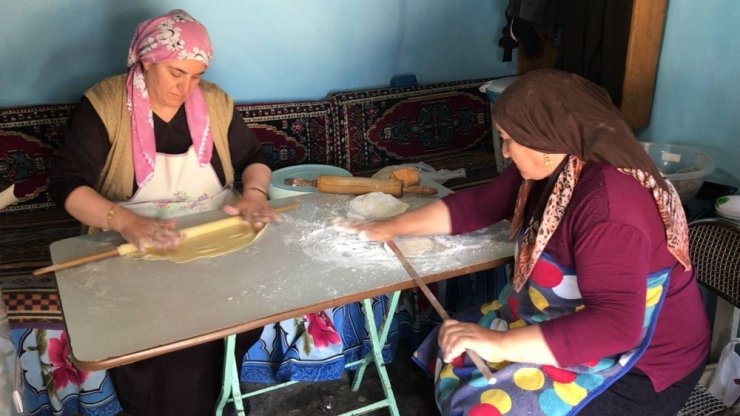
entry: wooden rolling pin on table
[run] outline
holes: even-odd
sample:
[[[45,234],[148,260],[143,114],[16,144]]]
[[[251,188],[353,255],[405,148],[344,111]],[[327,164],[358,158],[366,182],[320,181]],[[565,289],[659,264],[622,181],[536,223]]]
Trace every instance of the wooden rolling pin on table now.
[[[298,187],[310,186],[316,188],[318,192],[339,194],[360,195],[372,192],[381,192],[389,194],[395,197],[400,197],[406,194],[423,195],[437,195],[437,189],[433,187],[416,185],[410,186],[405,186],[401,180],[393,179],[379,179],[359,177],[343,176],[320,175],[315,180],[298,178],[288,178],[284,181],[286,185]]]

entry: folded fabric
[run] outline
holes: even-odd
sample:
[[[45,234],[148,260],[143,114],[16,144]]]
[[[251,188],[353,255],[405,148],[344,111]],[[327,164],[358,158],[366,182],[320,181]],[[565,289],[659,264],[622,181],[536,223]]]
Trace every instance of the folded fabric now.
[[[13,184],[8,187],[0,191],[0,210],[6,207],[14,204],[18,202],[18,199],[15,197],[14,192],[15,188],[15,184]]]
[[[453,170],[444,169],[436,170],[431,166],[423,162],[416,162],[418,163],[387,166],[381,169],[372,176],[372,178],[380,179],[384,179],[388,178],[389,174],[395,170],[405,167],[412,167],[418,170],[421,177],[442,184],[448,180],[456,178],[466,178],[466,172],[464,168],[461,168]]]
[[[10,329],[5,307],[2,298],[2,290],[0,290],[0,414],[10,416],[19,415],[24,411],[22,398],[22,384],[20,364],[18,356],[10,334]]]

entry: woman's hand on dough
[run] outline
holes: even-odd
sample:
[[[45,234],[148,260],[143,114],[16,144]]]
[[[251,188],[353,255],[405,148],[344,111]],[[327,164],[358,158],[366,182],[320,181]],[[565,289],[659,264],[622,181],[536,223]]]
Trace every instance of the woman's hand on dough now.
[[[335,228],[341,231],[349,233],[358,234],[359,239],[366,241],[390,241],[398,236],[397,227],[393,224],[393,220],[369,221],[360,220],[352,218],[336,218],[333,223]]]
[[[130,243],[136,246],[138,250],[143,252],[153,249],[159,251],[170,251],[178,247],[181,243],[184,237],[181,232],[176,230],[174,220],[164,221],[149,218],[133,214],[125,221],[120,230],[121,235]]]
[[[236,203],[231,205],[225,205],[223,209],[226,214],[233,215],[240,215],[246,223],[247,222],[257,229],[261,228],[266,224],[272,222],[278,222],[279,218],[277,214],[270,205],[267,199],[262,194],[255,192],[251,192],[243,194]]]
[[[490,362],[501,362],[505,360],[502,349],[499,346],[502,333],[484,328],[477,324],[462,322],[451,319],[447,319],[442,323],[438,337],[438,341],[442,354],[443,360],[448,363],[454,360],[467,350],[472,350],[476,352],[484,359]]]

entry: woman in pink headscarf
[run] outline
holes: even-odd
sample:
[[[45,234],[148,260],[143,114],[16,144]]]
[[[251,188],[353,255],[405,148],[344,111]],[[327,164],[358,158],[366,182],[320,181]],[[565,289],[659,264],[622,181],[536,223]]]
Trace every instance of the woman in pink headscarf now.
[[[51,189],[56,202],[91,230],[106,229],[115,231],[140,248],[164,250],[175,248],[183,240],[172,218],[191,213],[221,209],[232,215],[239,215],[256,226],[276,220],[276,216],[266,199],[271,172],[260,144],[239,116],[230,97],[214,84],[200,80],[211,61],[213,52],[206,28],[181,9],[140,23],[129,48],[127,73],[110,77],[95,85],[84,94],[65,137],[65,146],[59,155]],[[111,370],[112,378],[124,410],[133,415],[202,415],[212,413],[220,384],[223,343],[217,342],[154,358]],[[231,188],[238,178],[244,184],[238,197]]]

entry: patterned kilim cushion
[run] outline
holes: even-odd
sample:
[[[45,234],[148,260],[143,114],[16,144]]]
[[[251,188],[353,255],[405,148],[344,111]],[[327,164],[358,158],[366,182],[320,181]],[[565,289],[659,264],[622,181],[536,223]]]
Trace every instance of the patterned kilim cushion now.
[[[486,97],[478,89],[485,80],[471,80],[458,82],[399,88],[387,88],[336,93],[328,96],[334,105],[334,124],[337,130],[335,140],[339,165],[358,175],[370,174],[385,166],[422,161],[438,169],[466,168],[467,178],[463,182],[470,184],[489,179],[496,175],[495,159],[493,149],[489,106]]]
[[[23,274],[50,263],[48,247],[54,241],[79,234],[79,223],[52,202],[47,190],[54,153],[62,144],[64,128],[73,110],[73,105],[64,104],[0,109],[0,176],[4,181],[14,184],[14,195],[18,202],[0,210],[0,276]]]
[[[238,110],[247,124],[260,140],[270,156],[272,169],[276,169],[299,164],[335,164],[335,150],[330,139],[334,134],[329,102],[324,101],[278,103],[268,104],[245,104],[237,105]]]
[[[13,212],[52,208],[54,206],[47,192],[49,170],[53,167],[53,154],[62,144],[64,129],[73,109],[74,105],[49,105],[18,108],[0,109],[0,177],[15,184],[15,195],[21,201],[17,204],[0,211],[0,216]]]
[[[2,299],[5,305],[9,321],[12,328],[25,328],[29,327],[62,329],[63,322],[55,280],[53,275],[35,276],[29,275],[0,276],[0,286],[2,286]]]

